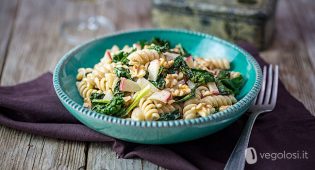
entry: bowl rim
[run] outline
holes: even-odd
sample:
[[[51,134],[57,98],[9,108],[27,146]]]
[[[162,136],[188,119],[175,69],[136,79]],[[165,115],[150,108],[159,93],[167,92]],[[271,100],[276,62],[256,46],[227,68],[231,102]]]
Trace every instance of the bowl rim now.
[[[102,120],[107,123],[120,125],[142,127],[148,128],[153,127],[153,128],[158,127],[158,128],[165,127],[179,127],[212,123],[223,121],[236,116],[241,112],[243,108],[257,96],[259,91],[260,91],[262,79],[262,72],[260,67],[257,61],[247,52],[241,48],[234,44],[212,35],[181,29],[173,29],[151,28],[145,29],[126,30],[117,32],[112,34],[104,35],[91,40],[81,44],[73,48],[69,51],[60,59],[55,68],[53,76],[53,85],[56,93],[58,97],[64,105],[66,105],[80,114],[84,114],[92,118]],[[106,115],[95,112],[89,109],[84,107],[71,99],[63,90],[60,84],[60,79],[61,69],[72,56],[82,48],[83,48],[97,40],[104,39],[117,36],[117,35],[134,33],[149,32],[176,32],[181,33],[188,34],[205,38],[209,38],[217,42],[228,46],[238,51],[244,55],[249,62],[253,64],[256,75],[256,79],[254,84],[248,93],[240,100],[236,103],[224,110],[208,116],[185,120],[181,119],[180,120],[162,121],[138,121],[129,119],[125,119]],[[72,114],[70,110],[67,110]]]

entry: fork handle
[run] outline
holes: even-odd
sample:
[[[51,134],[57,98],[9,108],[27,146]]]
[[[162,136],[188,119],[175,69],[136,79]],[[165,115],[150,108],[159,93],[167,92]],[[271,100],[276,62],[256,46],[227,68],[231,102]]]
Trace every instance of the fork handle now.
[[[228,161],[224,169],[225,170],[243,170],[245,166],[245,150],[247,149],[251,132],[253,125],[256,119],[261,112],[256,112],[251,114],[243,130],[242,131],[241,135],[233,151],[230,156]]]

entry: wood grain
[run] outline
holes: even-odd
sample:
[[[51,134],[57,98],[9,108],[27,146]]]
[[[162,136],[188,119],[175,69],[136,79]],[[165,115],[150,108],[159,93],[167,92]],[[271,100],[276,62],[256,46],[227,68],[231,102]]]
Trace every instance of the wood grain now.
[[[1,78],[1,85],[10,85],[29,80],[34,78],[47,71],[52,69],[62,54],[69,50],[70,46],[65,43],[59,36],[60,28],[61,23],[69,16],[75,16],[77,12],[69,5],[67,9],[64,5],[63,1],[50,1],[28,0],[22,0],[19,4],[20,6],[15,24],[15,28],[13,33],[10,47],[6,59],[6,63],[3,70],[3,75]],[[32,135],[11,129],[1,127],[0,133],[1,137],[0,139],[1,157],[0,161],[1,169],[77,169],[85,166],[85,143],[81,142],[73,142],[53,139]]]
[[[269,63],[278,64],[280,65],[280,78],[283,82],[288,90],[297,98],[304,103],[306,107],[307,107],[315,117],[315,106],[314,102],[315,96],[315,85],[314,68],[311,62],[310,63],[310,58],[315,58],[314,54],[308,52],[308,48],[315,48],[313,47],[307,46],[304,37],[307,37],[310,31],[305,30],[301,30],[302,27],[299,22],[305,20],[300,17],[301,10],[307,13],[312,12],[306,6],[314,4],[310,1],[307,1],[310,3],[296,3],[296,1],[290,1],[280,0],[278,6],[276,17],[276,32],[272,46],[266,51],[261,53],[262,57]],[[315,29],[313,23],[313,30]],[[314,38],[312,41],[314,42]]]
[[[4,0],[1,2],[0,9],[0,54],[0,79],[1,77],[2,70],[4,63],[5,59],[10,40],[12,34],[11,33],[13,29],[15,19],[18,5],[17,4],[17,0]]]

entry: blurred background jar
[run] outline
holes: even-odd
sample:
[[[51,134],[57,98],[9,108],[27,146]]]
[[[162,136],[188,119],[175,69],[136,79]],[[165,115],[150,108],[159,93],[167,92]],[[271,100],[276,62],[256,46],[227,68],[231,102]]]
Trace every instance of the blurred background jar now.
[[[275,27],[275,12],[277,0],[153,0],[153,7],[152,14],[154,26],[165,28],[182,28],[212,34],[227,40],[235,42],[245,41],[252,44],[261,50],[265,49],[271,43]]]

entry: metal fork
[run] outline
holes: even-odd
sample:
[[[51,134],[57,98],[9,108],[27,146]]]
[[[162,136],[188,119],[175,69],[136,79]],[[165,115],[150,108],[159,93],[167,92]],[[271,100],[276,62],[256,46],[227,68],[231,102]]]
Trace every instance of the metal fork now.
[[[250,136],[253,125],[257,117],[262,113],[268,112],[272,111],[275,107],[277,98],[278,88],[278,76],[279,72],[278,69],[278,65],[275,65],[274,73],[272,65],[270,65],[268,69],[268,74],[267,71],[267,66],[264,66],[263,71],[263,77],[262,86],[258,98],[257,96],[249,110],[252,113],[249,118],[234,149],[224,169],[225,170],[243,170],[245,166],[245,153],[248,146]],[[268,81],[267,78],[267,73],[268,75]]]

